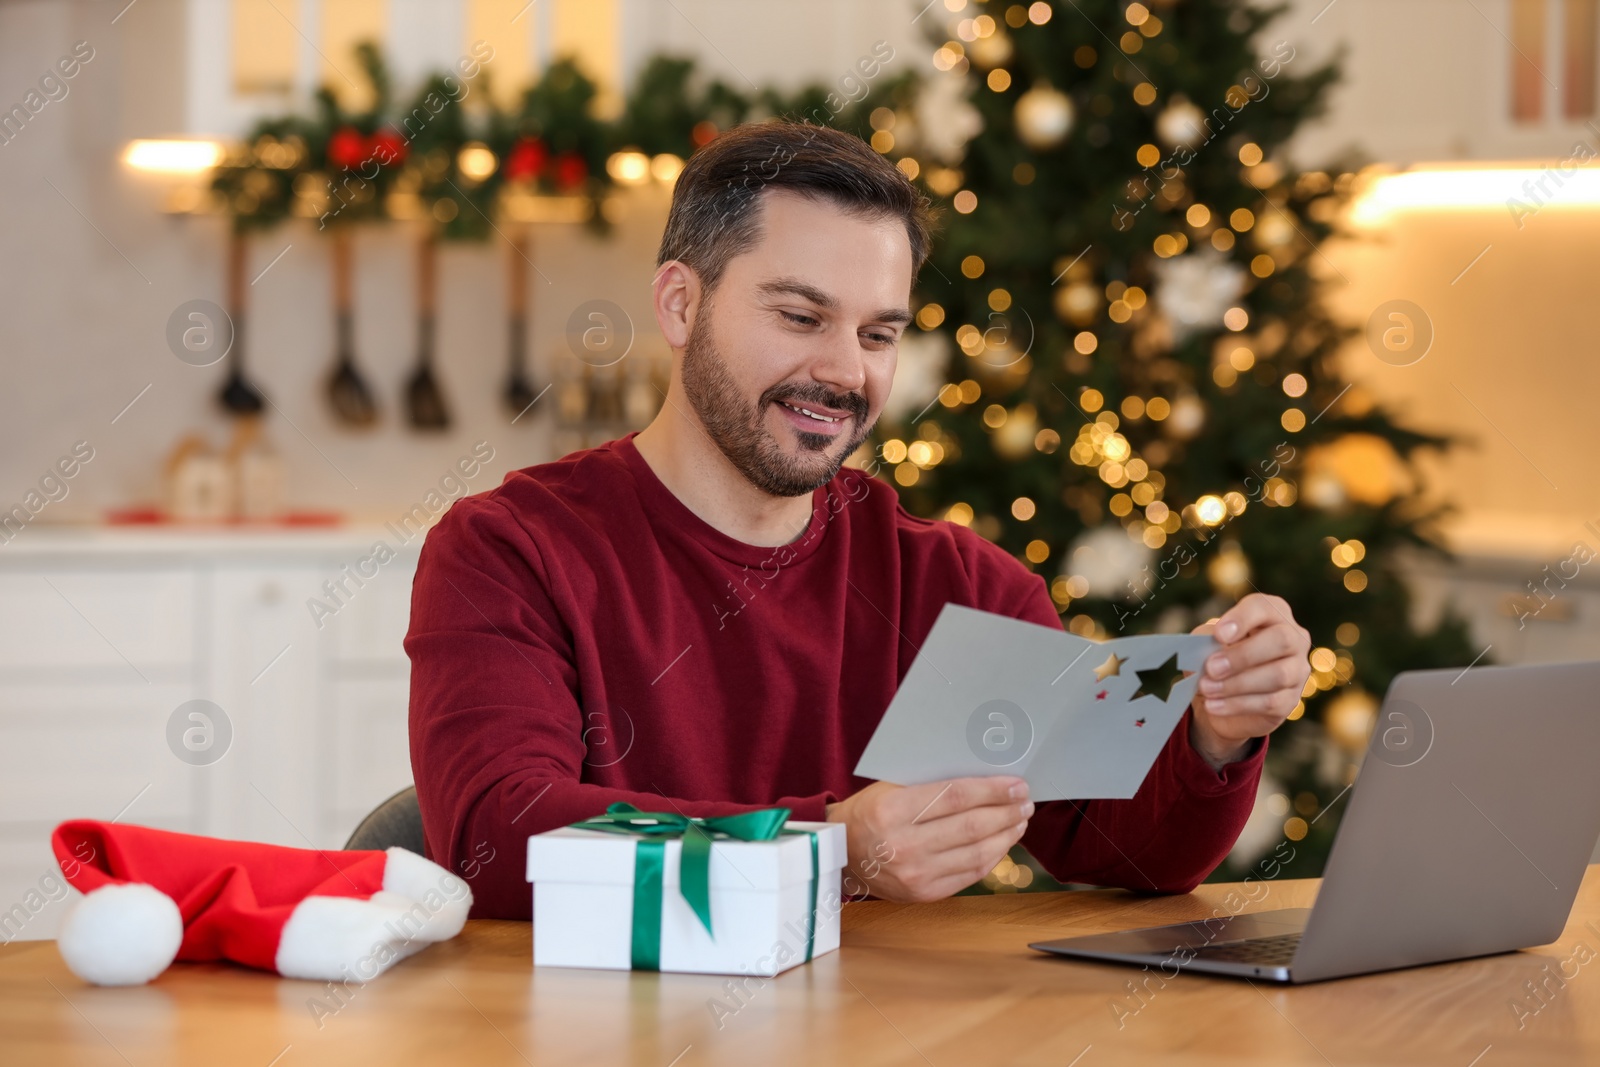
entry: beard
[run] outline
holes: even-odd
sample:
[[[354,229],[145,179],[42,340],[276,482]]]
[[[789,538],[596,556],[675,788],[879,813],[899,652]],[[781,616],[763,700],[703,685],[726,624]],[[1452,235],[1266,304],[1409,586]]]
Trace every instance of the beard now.
[[[760,490],[775,496],[792,497],[809,493],[831,480],[875,426],[865,422],[869,404],[857,393],[839,394],[814,381],[781,383],[764,391],[752,408],[742,395],[709,331],[709,304],[697,318],[685,349],[682,370],[683,389],[709,437],[739,472]],[[788,455],[765,424],[766,410],[781,398],[798,404],[806,402],[848,412],[857,428],[849,436],[797,432],[799,455]]]

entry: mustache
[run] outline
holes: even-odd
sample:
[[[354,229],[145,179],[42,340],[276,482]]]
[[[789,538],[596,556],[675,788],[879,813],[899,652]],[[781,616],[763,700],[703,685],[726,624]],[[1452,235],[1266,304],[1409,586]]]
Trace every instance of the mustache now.
[[[838,394],[817,383],[784,383],[768,389],[761,395],[758,409],[764,409],[767,404],[783,400],[799,403],[807,402],[832,409],[846,411],[860,420],[864,419],[870,408],[866,399],[858,393]]]

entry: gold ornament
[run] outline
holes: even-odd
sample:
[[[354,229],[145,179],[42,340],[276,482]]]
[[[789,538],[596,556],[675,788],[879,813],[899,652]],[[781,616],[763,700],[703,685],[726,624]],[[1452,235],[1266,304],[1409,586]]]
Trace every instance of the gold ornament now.
[[[1019,97],[1015,106],[1014,115],[1018,134],[1025,144],[1034,149],[1049,149],[1059,144],[1071,129],[1074,117],[1074,109],[1071,99],[1065,94],[1042,82]]]
[[[1020,404],[994,433],[992,439],[993,448],[1002,458],[1010,460],[1021,460],[1032,453],[1038,427],[1036,411],[1031,404]]]
[[[1412,479],[1404,463],[1386,439],[1373,434],[1350,433],[1313,449],[1306,457],[1304,480],[1307,484],[1308,501],[1323,506],[1337,506],[1345,500],[1378,508],[1412,488]],[[1329,485],[1337,486],[1336,493]]]
[[[1056,290],[1053,300],[1054,309],[1060,319],[1080,327],[1085,327],[1093,323],[1102,301],[1099,289],[1092,284],[1084,282],[1074,282]]]
[[[1009,35],[997,31],[986,37],[980,37],[967,45],[967,54],[971,62],[980,67],[990,69],[999,67],[1010,59],[1013,53],[1013,44]]]
[[[1284,216],[1281,211],[1269,211],[1261,216],[1255,228],[1254,237],[1257,246],[1267,249],[1280,248],[1290,243],[1296,235],[1295,228],[1291,221]]]
[[[1224,544],[1207,566],[1207,578],[1218,592],[1228,596],[1237,597],[1243,595],[1250,586],[1251,568],[1247,557],[1237,543],[1230,541]]]
[[[1324,719],[1328,733],[1338,744],[1352,754],[1358,754],[1366,748],[1376,717],[1377,703],[1371,694],[1359,689],[1347,689],[1331,700],[1324,712]]]

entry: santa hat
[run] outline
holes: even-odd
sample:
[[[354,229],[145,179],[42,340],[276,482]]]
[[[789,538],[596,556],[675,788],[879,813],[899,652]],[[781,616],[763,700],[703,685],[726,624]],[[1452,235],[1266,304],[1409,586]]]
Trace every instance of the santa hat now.
[[[327,851],[219,839],[136,826],[81,820],[62,823],[53,833],[52,846],[66,880],[85,894],[66,918],[56,941],[67,966],[80,978],[102,986],[148,983],[174,960],[201,961],[226,960],[293,978],[366,981],[431,943],[455,936],[464,926],[473,898],[464,880],[406,849]]]

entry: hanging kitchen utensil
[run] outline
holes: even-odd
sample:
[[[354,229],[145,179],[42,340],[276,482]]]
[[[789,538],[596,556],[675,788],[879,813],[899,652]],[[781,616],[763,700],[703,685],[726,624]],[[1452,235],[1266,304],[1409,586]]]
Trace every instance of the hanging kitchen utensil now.
[[[233,332],[228,374],[218,397],[225,410],[238,415],[260,414],[265,404],[262,394],[244,377],[244,347],[246,307],[246,289],[245,276],[248,247],[245,234],[234,228],[230,235],[227,270],[228,313],[232,321]]]
[[[430,231],[419,245],[417,278],[418,294],[418,366],[406,384],[406,397],[409,420],[415,428],[427,430],[443,430],[448,428],[450,420],[445,400],[433,373],[435,321],[435,264],[437,248],[437,234]]]
[[[527,290],[528,241],[525,231],[520,231],[511,244],[509,279],[509,372],[503,395],[506,406],[514,421],[532,405],[537,396],[526,374]]]
[[[327,396],[335,416],[340,422],[353,427],[368,427],[377,421],[378,411],[372,390],[356,368],[353,347],[353,311],[351,267],[352,238],[346,226],[333,226],[332,231],[332,255],[334,302],[337,336],[336,364],[327,381]]]

